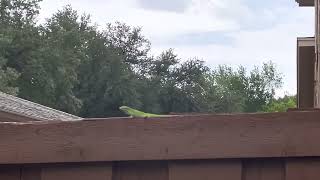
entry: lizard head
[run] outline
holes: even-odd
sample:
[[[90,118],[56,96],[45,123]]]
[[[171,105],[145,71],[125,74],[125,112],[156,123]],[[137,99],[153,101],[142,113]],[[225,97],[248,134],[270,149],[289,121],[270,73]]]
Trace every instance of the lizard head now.
[[[130,108],[131,107],[125,106],[121,106],[119,109],[124,112],[128,112]]]

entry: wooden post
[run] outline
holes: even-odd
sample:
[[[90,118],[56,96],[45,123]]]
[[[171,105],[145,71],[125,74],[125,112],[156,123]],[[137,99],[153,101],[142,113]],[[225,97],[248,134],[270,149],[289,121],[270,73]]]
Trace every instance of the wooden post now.
[[[314,88],[315,68],[315,38],[305,37],[299,37],[297,43],[297,107],[300,109],[312,109],[314,108],[315,96]]]
[[[319,17],[320,13],[319,8],[320,0],[315,0],[315,42],[316,40],[315,47],[316,54],[315,65],[315,76],[314,93],[315,93],[314,98],[314,107],[316,108],[320,108],[320,67],[319,60],[320,54],[319,56],[320,50],[320,36],[319,38],[320,29],[319,24],[320,26],[320,19]]]

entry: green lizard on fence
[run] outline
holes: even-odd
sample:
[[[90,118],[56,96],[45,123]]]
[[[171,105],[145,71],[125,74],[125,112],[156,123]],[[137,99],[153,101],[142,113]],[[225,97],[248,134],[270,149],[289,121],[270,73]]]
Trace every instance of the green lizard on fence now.
[[[131,108],[127,106],[121,106],[119,109],[123,112],[131,117],[140,118],[144,118],[161,117],[171,117],[175,115],[162,115],[147,113]]]

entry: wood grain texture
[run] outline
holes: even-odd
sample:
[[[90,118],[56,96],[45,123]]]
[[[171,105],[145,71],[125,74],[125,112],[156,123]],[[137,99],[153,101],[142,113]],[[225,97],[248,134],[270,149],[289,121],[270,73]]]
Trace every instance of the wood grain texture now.
[[[286,111],[291,112],[296,112],[309,111],[309,112],[320,111],[320,109],[314,108],[290,108]]]
[[[21,170],[19,166],[0,166],[0,180],[20,180],[20,176]]]
[[[68,165],[52,167],[46,167],[42,168],[41,179],[42,180],[112,180],[112,168],[111,164],[107,164],[103,165]]]
[[[168,180],[168,166],[167,162],[162,162],[147,161],[143,162],[121,162],[115,163],[114,167],[113,176],[113,180]]]
[[[243,162],[243,169],[242,180],[285,180],[285,168],[284,161],[282,160],[275,160],[262,159],[258,160],[248,160]]]
[[[320,158],[301,158],[299,159],[288,159],[286,165],[286,180],[319,180],[320,176]]]
[[[23,163],[41,163],[74,162],[116,161],[139,160],[168,160],[191,159],[253,158],[264,157],[287,157],[320,156],[320,143],[314,143],[314,139],[320,139],[320,112],[289,112],[287,113],[255,114],[221,115],[191,116],[182,116],[166,118],[133,119],[129,118],[94,119],[76,122],[20,123],[0,123],[0,164]]]
[[[240,160],[202,160],[200,161],[178,161],[169,163],[169,180],[241,180],[242,165]]]
[[[33,167],[27,166],[22,166],[21,169],[21,180],[41,180],[41,166],[31,166]]]
[[[319,108],[320,108],[320,0],[314,0],[315,4],[315,22],[316,20],[315,27],[315,53],[314,72],[314,79],[313,77],[314,83],[314,107]]]

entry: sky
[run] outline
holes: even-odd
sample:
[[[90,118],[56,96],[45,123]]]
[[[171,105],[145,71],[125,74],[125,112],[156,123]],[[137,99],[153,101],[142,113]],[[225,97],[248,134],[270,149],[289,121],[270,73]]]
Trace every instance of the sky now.
[[[242,65],[246,67],[250,70],[256,65],[261,66],[263,62],[272,61],[277,67],[284,77],[284,84],[282,89],[277,92],[278,97],[287,94],[291,95],[296,94],[296,41],[297,37],[307,37],[314,36],[314,8],[299,7],[295,0],[182,0],[64,0],[44,0],[41,4],[40,21],[49,17],[64,6],[70,4],[73,8],[81,13],[86,13],[91,15],[93,23],[95,22],[102,28],[108,23],[112,23],[118,21],[123,22],[129,25],[141,27],[144,35],[151,41],[152,45],[151,54],[158,55],[166,49],[173,48],[180,58],[186,60],[190,58],[196,57],[205,61],[208,66],[213,67],[222,64],[226,64],[235,67]]]

